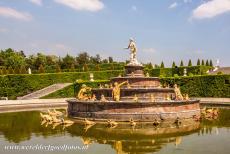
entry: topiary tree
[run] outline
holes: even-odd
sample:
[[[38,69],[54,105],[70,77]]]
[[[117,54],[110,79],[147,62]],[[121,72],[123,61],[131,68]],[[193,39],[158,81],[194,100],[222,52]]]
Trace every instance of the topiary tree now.
[[[57,63],[56,66],[56,73],[60,73],[61,71],[61,69],[59,65]]]
[[[14,71],[12,67],[10,66],[8,69],[8,74],[14,74]]]
[[[184,65],[183,60],[181,60],[180,65],[182,68]]]
[[[45,73],[45,70],[42,64],[39,66],[39,73]]]
[[[204,60],[202,58],[202,64],[200,65],[204,66],[205,64]]]
[[[4,68],[3,66],[2,71],[3,76],[4,75],[8,74],[8,72],[5,66]]]
[[[161,64],[161,68],[165,68],[164,63],[162,60]]]
[[[189,59],[188,66],[192,66],[192,62],[191,59]]]
[[[172,67],[173,68],[175,68],[176,65],[174,61],[173,60]]]
[[[70,70],[70,72],[74,72],[75,71],[75,67],[74,64],[72,64]]]
[[[210,61],[206,60],[206,66],[209,66],[209,62]]]
[[[211,59],[209,64],[212,68],[213,67],[213,63]]]
[[[198,59],[197,62],[197,66],[200,66],[200,59]]]
[[[100,67],[98,63],[96,66],[96,71],[100,71]]]
[[[23,74],[27,74],[27,71],[24,65],[20,67],[20,73]]]
[[[88,65],[86,64],[84,64],[83,68],[84,69],[82,70],[87,72],[88,70]]]
[[[14,70],[14,74],[20,74],[20,70],[19,67],[16,67]]]

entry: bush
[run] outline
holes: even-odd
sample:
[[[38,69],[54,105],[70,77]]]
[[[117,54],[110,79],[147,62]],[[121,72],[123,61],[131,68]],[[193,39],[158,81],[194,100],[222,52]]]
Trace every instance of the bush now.
[[[185,77],[171,78],[173,77],[165,78],[161,78],[162,85],[166,84],[167,85],[173,86],[175,83],[179,85],[181,88],[182,93],[187,93],[192,97],[225,97],[230,98],[230,75],[205,75],[201,76],[194,76],[190,77],[190,76]]]
[[[194,75],[201,75],[206,74],[206,72],[212,67],[208,66],[193,66],[189,67],[185,66],[183,67],[167,68],[163,68],[149,69],[145,69],[145,73],[147,72],[151,75],[149,76],[160,77],[158,76],[163,75],[165,77],[173,77],[175,73],[176,74],[180,76],[183,76],[184,74],[184,70],[186,67],[188,75],[190,73],[192,73]]]
[[[43,88],[53,84],[56,83],[72,83],[76,81],[76,79],[90,80],[89,79],[89,72],[83,72],[73,73],[75,72],[68,73],[64,72],[66,73],[56,73],[36,74],[27,74],[21,75],[23,74],[15,75],[4,75],[0,76],[0,97],[9,97],[9,99],[16,99],[16,97],[24,95]],[[97,80],[102,80],[109,79],[109,78],[117,76],[124,72],[121,70],[116,70],[112,71],[104,71],[92,72],[94,75],[94,79]]]

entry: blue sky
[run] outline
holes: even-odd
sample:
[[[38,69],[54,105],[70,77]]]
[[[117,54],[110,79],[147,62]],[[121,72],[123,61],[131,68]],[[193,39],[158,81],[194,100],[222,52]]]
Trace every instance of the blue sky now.
[[[174,59],[178,65],[182,59],[186,62],[192,58],[194,65],[198,58],[218,60],[219,58],[221,66],[230,66],[230,0],[19,0],[0,0],[0,48],[3,49],[11,47],[17,50],[24,50],[26,54],[33,54],[37,52],[42,52],[48,54],[56,54],[64,57],[68,53],[72,55],[76,55],[82,51],[86,51],[92,55],[99,54],[103,57],[113,56],[115,60],[123,61],[129,58],[129,52],[123,49],[128,43],[130,37],[134,38],[138,47],[138,59],[142,62],[150,62],[158,64],[163,60],[169,67]]]

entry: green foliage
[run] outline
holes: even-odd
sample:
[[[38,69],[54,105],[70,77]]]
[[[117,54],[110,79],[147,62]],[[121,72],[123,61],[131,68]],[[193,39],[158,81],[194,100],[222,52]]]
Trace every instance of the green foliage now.
[[[189,76],[185,77],[181,76],[178,78],[168,77],[170,78],[161,78],[161,81],[163,85],[166,84],[173,86],[175,83],[179,85],[181,88],[182,93],[187,93],[192,97],[225,97],[229,98],[230,96],[230,75],[205,75],[201,76]]]
[[[216,75],[220,75],[224,73],[220,71],[216,73],[218,74]]]
[[[175,68],[176,65],[174,61],[173,60],[172,67],[173,68]]]
[[[42,64],[40,64],[39,69],[39,73],[45,73],[45,70]]]
[[[184,65],[183,60],[181,60],[180,65],[180,67],[183,67]]]
[[[210,61],[206,60],[206,66],[209,66],[209,62]]]
[[[24,52],[17,52],[10,48],[9,49],[3,50],[0,51],[0,62],[2,66],[15,68],[22,65],[25,65],[25,58],[23,54],[22,53]]]
[[[192,62],[190,58],[188,64],[188,66],[192,67],[190,66],[192,66]]]
[[[21,66],[20,69],[20,74],[27,74],[27,70],[26,70],[25,66]]]
[[[161,65],[160,67],[162,68],[165,68],[164,63],[162,60]]]
[[[213,67],[213,63],[211,59],[209,64],[212,68]]]
[[[61,71],[61,69],[59,65],[57,63],[56,66],[56,73],[60,73]]]
[[[200,66],[200,59],[198,59],[197,62],[197,66]]]
[[[36,74],[30,74],[8,75],[4,75],[0,76],[0,97],[9,97],[9,99],[15,99],[16,97],[24,95],[43,88],[53,84],[56,83],[68,83],[75,82],[77,78],[78,79],[89,80],[89,72],[66,72],[62,73],[56,73]],[[92,72],[94,75],[94,79],[97,80],[103,80],[118,76],[118,75],[123,73],[123,70],[114,70],[112,71],[98,71]]]
[[[202,64],[200,65],[204,66],[205,64],[204,60],[202,58]]]
[[[191,73],[194,75],[199,75],[206,74],[207,70],[211,69],[210,68],[209,66],[195,66],[187,67],[186,65],[186,67],[182,67],[168,68],[159,68],[149,69],[145,69],[145,73],[149,72],[150,76],[159,77],[161,75],[165,77],[173,77],[175,73],[176,74],[180,76],[183,76],[184,72],[184,69],[186,68],[188,74]]]
[[[18,67],[17,66],[14,70],[14,74],[20,74],[20,68]]]
[[[74,86],[73,84],[71,85],[66,87],[62,89],[50,94],[43,97],[41,98],[44,99],[59,98],[70,98],[75,96],[74,91]]]
[[[14,71],[12,67],[10,66],[8,69],[8,74],[14,74]]]

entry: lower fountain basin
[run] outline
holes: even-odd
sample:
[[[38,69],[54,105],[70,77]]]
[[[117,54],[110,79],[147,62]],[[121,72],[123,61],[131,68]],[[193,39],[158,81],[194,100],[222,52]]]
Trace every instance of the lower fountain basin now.
[[[129,101],[125,102],[124,101],[120,102],[116,102],[110,101],[111,102],[89,101],[78,101],[77,99],[68,100],[68,112],[69,116],[74,118],[81,119],[85,118],[96,121],[106,121],[109,119],[117,121],[129,121],[131,118],[136,121],[146,122],[161,121],[175,122],[176,119],[192,119],[195,117],[200,117],[200,109],[199,100],[179,101],[170,101],[148,102],[133,102]]]

